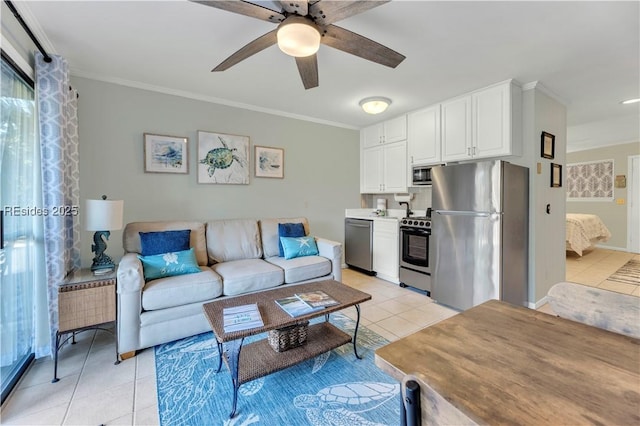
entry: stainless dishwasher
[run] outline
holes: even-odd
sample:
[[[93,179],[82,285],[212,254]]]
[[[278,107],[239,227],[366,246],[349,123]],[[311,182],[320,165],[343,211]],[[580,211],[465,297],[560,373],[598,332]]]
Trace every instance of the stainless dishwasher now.
[[[364,219],[346,218],[345,221],[345,263],[348,265],[373,274],[372,256],[373,226],[373,221]]]

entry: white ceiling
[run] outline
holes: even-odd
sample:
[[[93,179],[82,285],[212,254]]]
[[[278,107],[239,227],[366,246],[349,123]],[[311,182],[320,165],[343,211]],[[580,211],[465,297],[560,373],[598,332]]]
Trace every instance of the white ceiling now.
[[[522,84],[538,81],[567,106],[569,150],[640,140],[640,104],[620,105],[621,100],[640,96],[640,1],[507,2],[393,1],[336,24],[390,47],[408,57],[394,70],[322,45],[318,54],[320,86],[304,91],[294,60],[272,46],[224,72],[210,73],[211,69],[248,42],[275,28],[275,24],[185,1],[13,1],[46,48],[67,58],[73,75],[103,80],[353,128],[359,128],[512,77]],[[388,111],[378,116],[368,116],[357,107],[361,98],[375,95],[387,96],[394,101]]]

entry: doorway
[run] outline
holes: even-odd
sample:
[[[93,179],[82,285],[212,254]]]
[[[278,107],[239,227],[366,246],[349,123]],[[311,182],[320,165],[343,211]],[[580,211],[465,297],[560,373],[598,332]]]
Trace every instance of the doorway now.
[[[629,251],[635,253],[640,253],[640,155],[628,156],[628,170],[627,195],[628,201],[627,205],[628,237],[627,246]]]

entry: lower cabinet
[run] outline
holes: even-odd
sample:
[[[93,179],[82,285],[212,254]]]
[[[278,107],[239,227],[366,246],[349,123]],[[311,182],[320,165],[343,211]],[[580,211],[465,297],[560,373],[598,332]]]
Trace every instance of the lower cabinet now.
[[[373,229],[373,269],[379,278],[395,283],[399,283],[399,230],[397,221],[393,220],[374,220]]]

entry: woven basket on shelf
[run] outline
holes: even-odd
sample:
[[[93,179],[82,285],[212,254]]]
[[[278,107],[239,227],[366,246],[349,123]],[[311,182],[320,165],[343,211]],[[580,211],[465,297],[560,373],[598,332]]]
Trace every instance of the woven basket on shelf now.
[[[272,330],[268,331],[268,341],[271,347],[277,352],[283,352],[289,349],[300,346],[306,343],[307,332],[309,321],[280,329]]]

